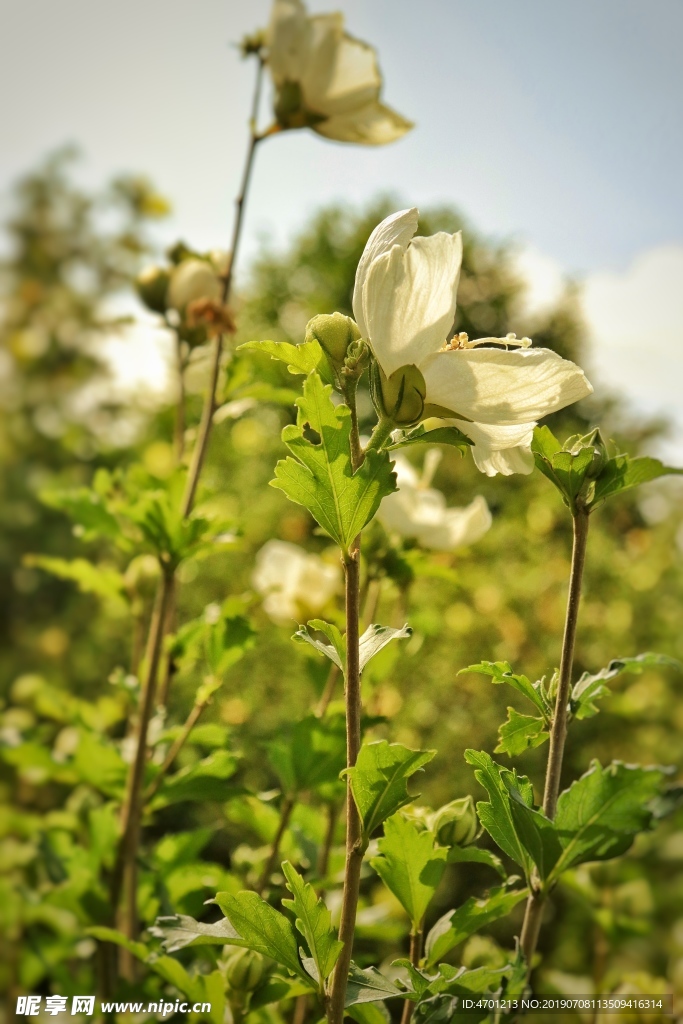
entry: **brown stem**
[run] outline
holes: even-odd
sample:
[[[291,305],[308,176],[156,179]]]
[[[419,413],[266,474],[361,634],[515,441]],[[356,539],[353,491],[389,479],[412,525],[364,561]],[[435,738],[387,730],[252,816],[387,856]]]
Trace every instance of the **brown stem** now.
[[[165,777],[180,751],[186,742],[194,726],[203,712],[210,702],[210,698],[195,704],[190,712],[181,732],[171,746],[157,774],[150,785],[145,791],[143,799],[145,803],[149,802],[157,793]]]
[[[185,391],[184,376],[185,362],[182,347],[182,341],[179,331],[175,331],[176,362],[178,383],[178,391],[174,429],[174,453],[177,464],[181,463],[184,452],[185,422]]]
[[[268,858],[258,882],[255,887],[255,892],[260,896],[266,886],[275,867],[278,857],[280,844],[285,831],[288,825],[295,804],[295,800],[293,796],[285,796],[282,802],[278,827],[272,843]]]
[[[422,957],[422,949],[423,931],[421,929],[415,932],[411,932],[410,939],[410,962],[416,968],[418,968]],[[414,1001],[406,999],[404,1003],[401,1020],[401,1024],[409,1024],[414,1010]]]
[[[300,995],[295,1002],[294,1012],[292,1018],[292,1024],[304,1024],[306,1018],[308,1006],[308,997],[305,995]]]
[[[573,539],[572,560],[558,686],[550,736],[543,805],[543,810],[548,819],[553,819],[555,815],[561,780],[562,767],[567,731],[568,712],[575,644],[588,533],[589,517],[587,512],[580,510],[573,517]],[[529,968],[537,946],[546,895],[542,889],[536,889],[528,899],[520,941]]]
[[[166,708],[168,701],[171,683],[176,670],[175,659],[171,651],[163,652],[161,677],[157,702],[160,707]],[[168,604],[163,631],[164,638],[172,633],[176,627],[176,581],[174,576],[171,581],[171,591],[169,595]]]
[[[364,848],[361,821],[350,787],[350,782],[347,774],[346,858],[339,939],[344,944],[334,971],[328,1007],[328,1021],[332,1024],[342,1024],[349,968],[351,961]],[[346,611],[346,680],[347,768],[355,767],[361,744],[361,696],[359,659],[360,535],[344,560]]]
[[[146,654],[146,673],[142,691],[137,732],[137,740],[134,760],[128,775],[126,793],[121,812],[121,834],[110,885],[110,904],[114,916],[120,900],[122,886],[127,865],[135,859],[138,848],[142,807],[141,794],[147,755],[147,737],[149,724],[155,704],[157,678],[163,635],[163,630],[171,587],[172,574],[168,567],[163,565],[151,621]],[[128,935],[134,939],[136,935]]]
[[[187,516],[193,507],[195,496],[207,449],[216,405],[216,391],[219,375],[224,339],[220,333],[214,340],[209,385],[205,398],[197,439],[193,452],[182,505],[182,515]],[[226,305],[230,298],[238,248],[243,224],[245,204],[253,166],[253,162],[257,144],[265,136],[257,134],[256,125],[263,72],[263,60],[259,58],[250,123],[250,136],[239,194],[235,201],[235,216],[229,256],[229,263],[223,278],[222,303]]]

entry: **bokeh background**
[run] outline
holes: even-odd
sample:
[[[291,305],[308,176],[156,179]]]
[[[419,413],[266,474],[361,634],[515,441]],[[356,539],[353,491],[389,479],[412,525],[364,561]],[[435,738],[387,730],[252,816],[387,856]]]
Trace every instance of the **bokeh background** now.
[[[193,3],[3,0],[0,79],[3,106],[0,350],[0,684],[4,754],[0,778],[3,891],[0,916],[8,942],[0,983],[39,989],[87,978],[93,951],[81,931],[97,914],[81,897],[98,887],[74,852],[85,789],[98,787],[82,765],[64,774],[77,721],[104,738],[120,736],[127,708],[120,689],[149,616],[153,581],[130,576],[125,594],[49,576],[34,557],[89,558],[118,570],[110,551],[83,544],[64,517],[39,499],[51,487],[87,485],[97,468],[141,463],[161,483],[172,474],[172,338],[134,296],[133,275],[180,237],[198,250],[226,246],[242,155],[253,69],[240,61],[235,43],[267,18],[268,4],[210,0]],[[683,210],[677,172],[683,157],[681,39],[683,12],[672,0],[558,4],[423,0],[349,0],[344,5],[350,30],[378,45],[388,101],[418,125],[401,143],[376,151],[334,145],[302,132],[269,140],[258,154],[238,278],[239,337],[300,341],[308,317],[319,312],[348,312],[356,263],[371,228],[393,208],[420,205],[423,233],[463,226],[467,244],[457,328],[475,334],[521,332],[585,365],[596,386],[594,398],[550,423],[561,437],[599,423],[625,448],[683,464],[683,426],[679,398],[683,353]],[[385,581],[377,620],[396,624],[405,609],[415,632],[402,657],[389,649],[364,676],[368,706],[388,720],[378,733],[441,751],[423,782],[424,796],[433,806],[476,789],[461,753],[468,746],[492,748],[509,697],[458,670],[480,659],[504,659],[535,679],[557,664],[570,551],[570,526],[559,499],[540,476],[486,479],[454,451],[440,463],[435,482],[454,506],[483,493],[494,513],[494,527],[471,551],[412,558],[414,578],[405,590]],[[179,606],[183,619],[230,595],[247,595],[259,630],[259,645],[234,670],[208,718],[251,759],[244,781],[259,791],[275,785],[264,759],[252,756],[294,714],[304,714],[324,685],[322,670],[250,597],[254,555],[269,538],[278,537],[330,557],[307,514],[267,486],[292,407],[275,400],[230,414],[215,428],[202,499],[233,520],[240,539],[225,552],[185,566]],[[577,873],[558,895],[556,917],[544,934],[548,984],[586,992],[588,985],[683,986],[683,821],[674,818],[619,863]],[[662,482],[596,513],[577,653],[578,672],[647,649],[683,657],[680,625],[683,609],[681,488]],[[571,738],[566,778],[586,768],[591,757],[681,765],[683,717],[680,676],[653,672],[620,678],[605,711]],[[186,891],[176,878],[174,909],[196,914],[230,869],[231,853],[248,828],[235,812],[215,804],[182,806],[182,829],[211,827],[206,885]],[[491,881],[452,871],[434,915]],[[366,932],[367,952],[394,955],[403,933],[386,925]],[[198,680],[190,668],[175,686],[170,712],[181,720]],[[191,424],[198,417],[203,379],[200,359],[188,384]],[[293,380],[274,363],[263,362],[273,398]],[[248,398],[252,370],[238,360],[230,373]],[[538,783],[542,776],[543,750],[529,753],[523,766]],[[160,906],[150,887],[142,917],[152,920]],[[182,754],[188,765],[206,750],[191,743]],[[514,921],[495,932],[504,945],[514,935]]]

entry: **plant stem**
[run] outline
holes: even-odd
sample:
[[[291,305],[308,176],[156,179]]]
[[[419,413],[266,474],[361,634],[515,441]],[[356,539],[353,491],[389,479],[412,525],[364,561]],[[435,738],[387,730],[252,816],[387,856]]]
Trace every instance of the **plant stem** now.
[[[141,697],[135,757],[128,776],[126,793],[121,813],[121,836],[110,884],[110,902],[114,915],[120,899],[124,876],[128,865],[135,859],[138,847],[142,806],[141,794],[147,755],[147,733],[155,702],[156,686],[163,636],[163,631],[172,585],[172,572],[168,566],[161,564],[161,577],[151,621],[146,653],[146,672]]]
[[[346,857],[339,939],[344,944],[334,971],[328,1009],[329,1024],[342,1024],[349,967],[352,954],[362,863],[364,852],[361,820],[350,787],[350,781],[347,775]],[[361,698],[359,661],[360,565],[360,537],[357,537],[344,561],[346,609],[346,688],[347,768],[355,767],[361,744]]]
[[[293,796],[285,796],[282,802],[280,813],[280,818],[275,836],[272,843],[268,858],[258,882],[255,887],[255,891],[259,896],[263,892],[274,870],[278,855],[281,841],[290,819],[295,804],[295,800]]]
[[[174,428],[174,451],[176,462],[180,465],[184,452],[185,418],[185,393],[184,376],[185,362],[183,354],[180,332],[176,330],[175,334],[176,350],[176,363],[178,383],[178,395],[176,405],[176,412]]]
[[[144,793],[144,802],[149,802],[157,793],[165,777],[178,754],[186,742],[194,726],[205,709],[211,701],[210,697],[209,699],[195,703],[179,735],[171,746],[157,774],[150,785]]]
[[[422,947],[423,933],[422,928],[416,931],[411,931],[410,940],[410,962],[416,968],[420,967],[419,966],[422,955]],[[409,1024],[414,1010],[414,1001],[405,999],[401,1020],[401,1024]]]
[[[257,120],[261,89],[264,61],[259,57],[250,121],[250,136],[239,194],[235,202],[235,216],[229,256],[229,263],[223,278],[222,302],[225,306],[230,299],[237,254],[244,218],[245,205],[252,171],[256,146],[265,136],[257,133]],[[223,347],[223,335],[219,334],[214,340],[213,345],[210,380],[203,407],[198,436],[193,452],[181,509],[183,516],[187,516],[193,507],[197,487],[203,466],[212,426],[213,416],[216,406],[216,393]]]
[[[560,787],[562,767],[567,731],[568,712],[575,644],[588,533],[589,517],[587,512],[580,510],[574,514],[572,561],[558,686],[550,736],[543,805],[543,810],[548,819],[554,819]],[[530,968],[537,944],[547,894],[544,890],[538,889],[529,896],[520,940],[527,963]]]
[[[382,417],[375,427],[368,443],[364,451],[366,453],[373,450],[380,450],[395,428],[395,424],[392,420]]]

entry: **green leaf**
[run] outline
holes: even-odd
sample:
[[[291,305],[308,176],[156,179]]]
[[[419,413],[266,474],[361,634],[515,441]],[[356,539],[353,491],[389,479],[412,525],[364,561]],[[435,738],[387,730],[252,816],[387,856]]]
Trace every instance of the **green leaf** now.
[[[311,636],[307,628],[301,627],[294,635],[292,639],[305,642],[309,644],[327,657],[345,673],[346,658],[345,642],[337,627],[321,620],[310,620],[306,626],[326,634],[331,642],[327,644]],[[413,629],[406,625],[400,629],[371,623],[359,639],[359,659],[361,672],[372,658],[394,639],[410,638]]]
[[[313,619],[308,622],[306,626],[301,626],[293,636],[293,640],[306,643],[327,657],[343,672],[345,671],[345,641],[340,631],[335,625],[319,619]],[[309,629],[321,632],[328,637],[330,643],[328,644],[311,636]]]
[[[625,454],[620,454],[609,460],[596,482],[591,508],[610,496],[627,490],[666,475],[678,475],[683,474],[683,469],[666,466],[658,459],[646,456],[638,457],[631,457]]]
[[[224,750],[217,750],[199,762],[183,769],[165,779],[152,803],[153,809],[182,801],[194,800],[223,802],[239,790],[227,782],[237,771],[238,759],[231,753]]]
[[[460,670],[459,674],[466,672],[472,672],[488,676],[494,684],[501,684],[505,683],[525,696],[537,709],[546,720],[551,712],[551,707],[545,699],[542,690],[541,682],[531,683],[527,677],[513,672],[509,663],[504,661],[494,662],[484,661]]]
[[[312,339],[296,346],[286,342],[262,341],[251,341],[238,346],[237,351],[252,351],[270,355],[272,359],[280,361],[286,364],[290,373],[307,376],[315,370],[326,384],[334,384],[334,375],[326,355],[317,340]]]
[[[481,802],[477,804],[477,810],[482,824],[500,848],[523,869],[528,878],[531,869],[532,859],[518,836],[512,811],[509,791],[501,777],[501,772],[506,770],[499,767],[486,752],[469,749],[465,751],[465,760],[475,767],[475,777],[489,794],[490,802]]]
[[[349,1007],[358,1004],[380,1001],[392,996],[403,995],[404,991],[393,982],[382,975],[376,968],[372,967],[362,970],[352,961],[350,967],[346,993],[345,1007]]]
[[[293,926],[287,917],[275,910],[254,892],[244,891],[234,895],[227,893],[218,893],[215,900],[242,940],[231,943],[252,949],[274,960],[312,987],[314,982],[301,965],[298,954],[298,946]]]
[[[332,971],[343,946],[336,938],[331,925],[331,915],[322,898],[317,897],[312,886],[304,881],[289,862],[285,861],[282,866],[288,888],[293,895],[293,899],[283,899],[282,904],[294,913],[296,927],[305,939],[314,962],[321,991],[324,983]]]
[[[239,940],[240,936],[227,918],[211,924],[200,922],[187,915],[175,915],[164,917],[158,917],[154,925],[148,928],[150,934],[161,940],[162,947],[169,953],[191,946],[204,945],[220,945],[233,944],[233,940]]]
[[[418,931],[425,913],[442,878],[448,852],[447,848],[437,846],[435,836],[431,831],[418,829],[415,824],[399,813],[387,819],[384,824],[384,836],[378,844],[381,855],[370,860],[370,865],[382,879],[386,886],[397,898],[410,918],[413,931]]]
[[[385,740],[362,745],[355,767],[347,769],[353,796],[362,820],[364,836],[368,841],[372,833],[382,822],[414,798],[408,793],[407,780],[433,758],[436,752],[432,750],[422,751],[411,750],[399,744],[390,744]]]
[[[398,639],[409,638],[412,634],[412,630],[407,624],[400,629],[372,624],[365,631],[359,640],[360,671],[362,671],[371,659],[393,640]]]
[[[127,607],[124,576],[112,566],[96,565],[83,557],[70,560],[38,554],[26,554],[23,559],[23,565],[39,568],[59,578],[69,580],[77,584],[79,590],[84,593],[91,593],[108,601],[112,601],[123,609]]]
[[[466,847],[454,846],[449,849],[447,860],[448,863],[478,863],[491,867],[502,878],[507,878],[507,873],[499,857],[491,851],[473,846]]]
[[[385,450],[390,451],[396,450],[416,444],[442,444],[457,447],[464,455],[474,443],[469,437],[454,425],[439,427],[428,431],[421,423],[416,429],[400,437],[398,441],[386,446]]]
[[[303,397],[298,400],[297,424],[284,427],[282,439],[294,456],[278,462],[273,486],[282,489],[291,500],[307,508],[321,527],[338,543],[343,552],[347,552],[353,540],[375,514],[383,497],[396,489],[395,478],[387,452],[370,451],[356,472],[352,471],[350,450],[351,412],[345,405],[334,406],[330,397],[332,388],[323,384],[315,371],[305,380]],[[310,429],[316,437],[315,444],[304,435]]]
[[[562,848],[562,852],[552,872],[552,880],[572,866],[589,861],[607,859],[622,854],[630,847],[636,834],[651,827],[654,815],[652,806],[662,791],[666,771],[656,767],[632,766],[616,761],[604,768],[597,761],[593,761],[589,770],[560,795],[554,822]]]
[[[505,885],[492,889],[487,898],[470,897],[460,908],[449,911],[438,920],[427,935],[425,946],[426,963],[428,967],[434,966],[449,952],[470,936],[495,921],[508,915],[529,893],[526,889],[510,891]]]
[[[317,787],[338,780],[346,762],[346,729],[343,715],[330,715],[322,719],[311,714],[294,726],[289,737],[271,742],[267,747],[270,760],[278,775],[284,791],[291,795],[313,790]]]
[[[122,934],[114,929],[98,926],[87,929],[88,934],[102,941],[112,943],[125,949],[148,966],[153,971],[190,999],[199,1001],[201,997],[201,986],[196,978],[191,977],[179,961],[169,956],[157,956],[142,943],[129,940]]]
[[[605,683],[622,672],[628,671],[639,674],[649,668],[660,667],[674,668],[680,672],[683,667],[680,662],[666,655],[651,652],[647,652],[637,656],[615,659],[595,675],[585,671],[572,689],[570,703],[570,711],[579,720],[591,717],[598,713],[598,708],[594,702],[600,698],[612,695]]]
[[[358,1023],[356,1024],[391,1024],[391,1017],[386,1007],[383,1002],[373,1002],[371,1003],[362,1003],[346,1008],[345,1015]]]
[[[511,756],[518,756],[529,748],[534,748],[539,746],[548,739],[548,733],[546,729],[546,723],[544,719],[519,714],[514,708],[508,707],[508,721],[499,727],[499,743],[493,752],[498,753],[505,753]]]

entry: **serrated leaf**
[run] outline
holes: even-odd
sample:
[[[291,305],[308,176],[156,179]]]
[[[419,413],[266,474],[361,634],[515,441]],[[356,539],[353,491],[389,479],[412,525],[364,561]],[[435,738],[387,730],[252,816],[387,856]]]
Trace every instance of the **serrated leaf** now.
[[[546,720],[551,710],[541,691],[541,686],[539,682],[532,684],[525,675],[514,673],[509,663],[505,661],[493,662],[484,661],[460,670],[459,674],[471,672],[488,676],[494,684],[506,684],[525,696],[537,709]]]
[[[312,987],[314,983],[301,964],[298,953],[298,945],[293,926],[288,918],[274,909],[254,892],[244,891],[234,895],[227,893],[217,893],[215,901],[238,933],[240,940],[235,940],[232,944],[252,949],[274,960]]]
[[[363,831],[367,841],[375,829],[386,819],[415,797],[408,793],[407,780],[433,758],[436,752],[432,750],[422,751],[411,750],[399,744],[390,744],[385,740],[362,745],[355,767],[347,769],[352,791],[363,825]]]
[[[513,707],[507,707],[508,717],[506,722],[499,727],[499,742],[494,751],[496,753],[505,753],[511,756],[518,756],[529,748],[534,748],[539,746],[548,739],[545,719],[519,714]]]
[[[393,451],[417,444],[443,444],[458,448],[463,455],[474,443],[467,435],[454,425],[439,427],[428,431],[422,423],[418,428],[404,435],[398,440],[387,446],[385,450]]]
[[[214,923],[208,923],[200,922],[187,915],[176,915],[164,917],[158,917],[154,925],[148,928],[150,934],[161,940],[162,947],[169,953],[191,946],[204,945],[220,945],[233,944],[233,940],[239,940],[240,936],[227,918]]]
[[[487,898],[470,897],[462,906],[443,915],[436,923],[427,935],[425,949],[427,967],[434,966],[449,952],[467,938],[492,922],[508,915],[529,893],[526,889],[511,891],[505,886],[492,889]]]
[[[350,452],[351,412],[345,405],[334,406],[331,400],[332,387],[323,384],[315,371],[306,379],[303,396],[298,401],[297,425],[284,427],[282,439],[294,456],[278,462],[273,486],[283,490],[291,500],[307,508],[321,527],[338,543],[343,552],[347,552],[354,539],[375,514],[383,497],[396,489],[396,481],[387,452],[369,451],[361,466],[353,473]],[[305,435],[307,428],[311,429],[319,440],[311,441]]]
[[[308,627],[325,633],[331,642],[327,644],[311,636],[307,628],[302,627],[294,634],[293,639],[305,642],[327,657],[344,672],[346,660],[344,639],[335,625],[318,620],[312,620],[307,623]],[[359,639],[359,664],[361,672],[372,658],[394,639],[410,638],[412,630],[407,624],[400,629],[371,623]]]
[[[401,995],[405,993],[393,982],[382,975],[376,968],[372,967],[362,970],[352,961],[350,965],[346,994],[345,1006],[349,1007],[358,1004],[380,1001],[392,996]]]
[[[491,851],[473,846],[466,847],[454,846],[449,849],[447,860],[448,863],[477,863],[485,865],[492,868],[502,878],[507,878],[507,873],[503,864],[498,856]]]
[[[425,913],[442,878],[448,852],[447,848],[437,846],[435,836],[431,831],[418,829],[415,824],[399,813],[387,819],[384,824],[384,837],[377,842],[381,856],[372,858],[369,863],[401,904],[409,917],[414,931],[419,930]]]
[[[683,469],[666,466],[658,459],[646,456],[636,457],[631,457],[625,454],[620,454],[609,460],[596,482],[594,495],[591,503],[592,507],[609,497],[658,478],[665,475],[683,475]]]
[[[679,672],[682,667],[679,661],[666,655],[651,652],[647,652],[637,656],[614,659],[598,673],[594,674],[584,672],[572,689],[570,707],[572,714],[579,720],[591,717],[598,713],[598,708],[594,702],[598,699],[612,694],[605,683],[622,672],[628,671],[639,674],[649,668],[658,667],[676,668]]]
[[[263,341],[250,341],[239,346],[237,351],[253,351],[269,355],[272,359],[277,360],[286,364],[290,373],[297,375],[308,375],[313,371],[317,371],[323,381],[327,384],[334,384],[334,375],[326,355],[317,340],[313,339],[297,345],[285,342]]]
[[[304,881],[289,862],[285,861],[282,866],[288,888],[293,895],[293,899],[283,899],[282,904],[294,913],[296,927],[305,939],[313,959],[319,981],[322,985],[332,971],[343,946],[336,938],[331,925],[331,915],[322,898],[317,897],[312,886]]]
[[[346,734],[344,717],[340,715],[331,715],[321,719],[312,714],[294,725],[290,737],[273,741],[268,746],[269,758],[278,775],[285,792],[294,795],[337,780],[346,763]]]
[[[550,878],[556,879],[562,872],[575,865],[593,860],[609,859],[626,851],[631,845],[636,834],[652,826],[654,815],[650,804],[655,802],[662,791],[666,771],[660,768],[627,765],[617,761],[603,768],[598,761],[593,761],[589,770],[560,795],[554,822],[562,851]]]
[[[335,625],[319,619],[312,619],[305,626],[301,626],[293,636],[293,640],[306,643],[327,657],[343,672],[345,671],[345,643],[342,634]],[[326,643],[310,635],[309,628],[325,634],[330,642]]]
[[[475,767],[475,777],[489,794],[490,801],[477,803],[477,810],[481,823],[501,849],[522,868],[528,878],[532,864],[532,859],[518,836],[511,808],[510,793],[502,780],[500,768],[486,752],[469,749],[465,751],[465,760]]]

